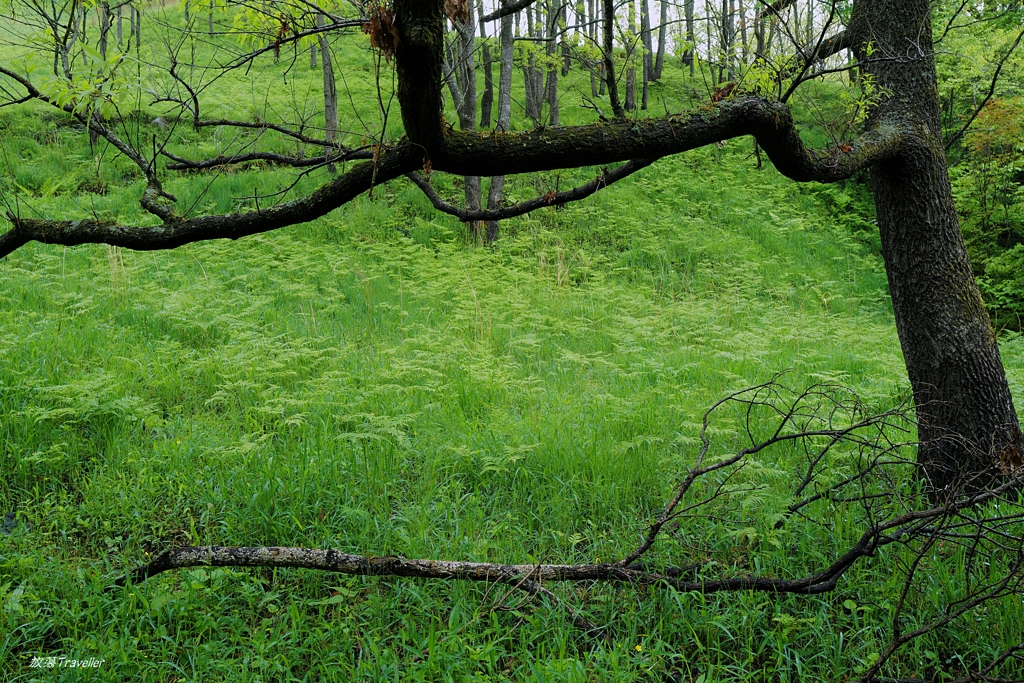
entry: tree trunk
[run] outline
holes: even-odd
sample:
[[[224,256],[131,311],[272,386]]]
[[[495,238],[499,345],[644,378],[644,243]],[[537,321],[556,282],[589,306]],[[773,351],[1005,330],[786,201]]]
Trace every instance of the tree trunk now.
[[[533,123],[536,128],[541,125],[542,108],[544,96],[543,71],[537,66],[535,44],[531,41],[526,51],[527,53],[522,65],[525,90],[525,114]],[[528,7],[526,11],[527,23],[527,35],[531,38],[543,37],[538,35],[538,28],[532,8]]]
[[[510,129],[511,111],[511,98],[514,38],[513,33],[513,16],[506,16],[501,18],[500,41],[501,58],[499,75],[498,116],[496,130],[507,133]],[[491,179],[489,191],[487,209],[492,210],[501,208],[505,176],[496,176]],[[488,243],[494,242],[498,236],[499,225],[497,221],[487,221],[486,226],[486,239]]]
[[[553,10],[549,9],[549,14],[547,20],[547,36],[550,40],[546,44],[546,55],[549,66],[544,87],[544,100],[549,104],[548,125],[559,126],[558,78],[559,74],[555,59],[556,45],[553,36],[557,35],[561,8],[560,6]]]
[[[723,1],[723,11],[725,15],[723,18],[723,31],[724,47],[723,51],[725,56],[726,70],[726,81],[734,83],[735,77],[735,0],[729,0],[727,9]]]
[[[111,14],[109,5],[106,3],[101,3],[98,7],[99,28],[100,32],[98,45],[99,53],[105,62],[106,59],[109,31],[111,27]]]
[[[641,16],[641,39],[644,51],[643,58],[643,74],[645,90],[647,82],[651,79],[653,72],[653,42],[650,21],[649,0],[640,0]],[[646,105],[642,108],[646,109]]]
[[[570,46],[568,40],[568,5],[566,3],[557,15],[558,20],[554,27],[553,36],[562,34],[560,43],[562,59],[562,65],[561,76],[567,76],[571,68],[571,57]],[[577,15],[577,20],[576,37],[579,37],[579,15]],[[578,3],[576,7],[577,12],[581,7],[582,3]]]
[[[490,128],[492,120],[493,92],[493,65],[490,41],[486,33],[486,26],[483,20],[484,14],[483,0],[479,0],[477,4],[480,34],[483,39],[482,54],[484,74],[484,89],[481,99],[481,109],[480,126],[484,128]]]
[[[614,0],[601,0],[601,14],[603,65],[604,77],[601,82],[601,93],[603,96],[606,86],[614,117],[620,117],[624,115],[618,96],[618,92],[614,66]]]
[[[625,91],[624,107],[626,111],[632,111],[636,110],[635,93],[636,67],[634,57],[628,56],[626,62],[626,72],[625,76],[626,80]]]
[[[882,121],[899,123],[908,138],[897,156],[870,169],[878,222],[897,328],[917,409],[919,440],[919,460],[936,493],[947,487],[973,489],[990,483],[1004,469],[1019,467],[1023,444],[996,340],[970,267],[952,196],[942,141],[929,0],[859,0],[850,25],[861,60],[869,41],[883,54],[905,54],[908,46],[914,46],[914,60],[865,60],[863,69],[876,77],[878,86],[893,94],[870,115],[869,126]]]
[[[696,40],[694,28],[694,0],[686,0],[684,8],[685,16],[686,34],[686,38],[688,45],[687,49],[684,53],[683,61],[689,68],[691,77],[695,76],[695,48]]]
[[[738,8],[738,18],[740,30],[741,44],[741,64],[746,64],[749,51],[749,45],[746,15],[746,11],[742,0],[738,0],[737,4]]]
[[[318,33],[317,40],[321,55],[323,78],[325,117],[325,139],[329,144],[333,144],[337,135],[338,125],[337,96],[335,75],[333,69],[333,59],[327,38],[324,33]],[[317,26],[322,26],[325,17],[321,14],[317,14]],[[335,169],[333,164],[328,164],[328,169],[333,173]],[[327,147],[327,153],[335,151],[335,147]]]
[[[118,4],[116,11],[116,34],[118,46],[120,49],[123,45],[123,5]]]
[[[653,69],[653,46],[650,25],[649,7],[648,0],[640,0],[641,12],[641,39],[643,52],[642,71],[642,83],[641,106],[641,110],[647,110],[649,91],[649,81],[651,80]]]
[[[652,80],[659,81],[662,75],[663,69],[666,44],[668,20],[668,0],[661,0],[660,5],[660,21],[658,29],[658,44],[657,53]]]
[[[471,11],[469,17],[463,25],[455,25],[459,35],[459,69],[456,71],[462,75],[463,85],[462,89],[463,97],[461,109],[459,113],[460,129],[466,131],[476,131],[476,80],[474,54],[475,23]],[[478,211],[481,207],[481,176],[466,176],[464,180],[465,203],[467,210]]]

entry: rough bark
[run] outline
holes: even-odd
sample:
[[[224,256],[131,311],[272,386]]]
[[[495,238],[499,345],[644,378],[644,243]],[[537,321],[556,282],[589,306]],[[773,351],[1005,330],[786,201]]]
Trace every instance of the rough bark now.
[[[996,340],[971,270],[952,197],[943,146],[928,0],[859,0],[850,28],[860,58],[868,41],[889,59],[873,59],[862,68],[877,78],[878,85],[894,94],[874,110],[869,126],[884,122],[901,127],[907,137],[898,154],[873,165],[871,172],[879,228],[898,333],[918,411],[919,459],[936,490],[968,483],[973,487],[989,484],[1001,469],[1019,467],[1024,446]]]

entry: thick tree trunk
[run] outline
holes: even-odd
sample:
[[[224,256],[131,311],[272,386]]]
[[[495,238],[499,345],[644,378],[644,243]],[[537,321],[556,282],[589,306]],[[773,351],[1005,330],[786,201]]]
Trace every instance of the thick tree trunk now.
[[[908,46],[913,46],[913,58],[868,61],[863,68],[877,78],[878,86],[894,93],[875,110],[869,123],[896,122],[909,134],[900,154],[872,168],[872,180],[883,251],[897,328],[917,408],[920,445],[919,459],[935,490],[988,485],[1000,471],[1020,466],[1023,441],[993,331],[971,270],[952,197],[941,133],[929,0],[859,0],[851,25],[860,52],[869,41],[882,54],[908,54]]]

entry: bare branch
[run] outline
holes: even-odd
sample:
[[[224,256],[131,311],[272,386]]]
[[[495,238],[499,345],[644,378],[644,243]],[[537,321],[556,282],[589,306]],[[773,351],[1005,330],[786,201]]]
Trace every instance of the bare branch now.
[[[269,208],[242,213],[181,219],[168,212],[163,216],[164,224],[156,226],[128,226],[94,219],[57,221],[8,216],[13,225],[12,229],[0,237],[0,259],[29,241],[70,246],[88,243],[102,243],[138,250],[170,249],[193,242],[212,239],[235,239],[313,220],[330,212],[370,189],[374,184],[382,184],[422,165],[422,151],[406,142],[391,150],[381,152],[376,161],[362,163],[308,196]],[[141,201],[154,201],[150,188]]]
[[[950,136],[945,145],[947,150],[955,144],[964,136],[978,116],[994,95],[998,80],[1002,70],[1012,54],[1024,38],[1024,29],[1022,29],[1004,56],[1000,59],[990,82],[989,87],[985,95],[977,105],[968,119],[965,123],[954,135]]]
[[[611,171],[604,170],[591,182],[568,191],[554,192],[507,207],[491,210],[470,211],[446,202],[440,197],[427,180],[417,173],[410,173],[406,176],[423,191],[436,209],[454,216],[463,222],[500,220],[520,216],[544,207],[560,206],[589,197],[598,191],[652,164],[656,159],[630,160]]]
[[[297,157],[267,152],[255,152],[231,155],[220,155],[214,158],[203,160],[190,160],[163,150],[162,154],[176,163],[166,165],[169,170],[204,170],[232,164],[239,164],[257,161],[263,161],[279,165],[300,168],[322,166],[331,163],[354,160],[364,160],[373,158],[373,150],[365,148],[356,150],[336,152],[312,157]]]

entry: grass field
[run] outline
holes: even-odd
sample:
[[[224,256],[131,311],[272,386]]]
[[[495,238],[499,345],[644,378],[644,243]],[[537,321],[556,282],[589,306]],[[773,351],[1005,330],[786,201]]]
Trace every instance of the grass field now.
[[[507,221],[495,249],[475,245],[458,222],[434,212],[412,184],[399,180],[314,223],[231,243],[202,243],[168,252],[140,253],[99,246],[65,249],[30,244],[0,264],[0,507],[18,512],[19,526],[0,541],[0,679],[82,680],[80,671],[28,667],[37,656],[104,659],[87,680],[201,681],[524,680],[549,681],[840,681],[853,677],[887,643],[896,550],[853,569],[834,592],[809,598],[746,593],[703,596],[658,588],[599,584],[553,587],[562,605],[528,602],[486,586],[393,579],[339,577],[304,571],[174,571],[126,589],[104,592],[115,578],[174,544],[326,546],[360,554],[516,562],[569,562],[619,558],[630,550],[694,454],[700,415],[724,394],[784,372],[786,385],[842,382],[878,411],[897,405],[908,389],[864,185],[799,186],[753,164],[746,140],[665,160],[582,203]],[[760,487],[680,532],[690,543],[660,549],[658,559],[679,563],[694,555],[724,558],[714,571],[726,574],[749,566],[769,575],[798,576],[832,559],[859,529],[841,518],[829,530],[801,523],[770,532],[798,454],[784,450],[764,454],[741,475]],[[120,160],[95,160],[82,132],[50,119],[5,109],[0,115],[5,165],[2,192],[47,215],[137,217],[140,182]],[[916,640],[887,673],[898,677],[959,675],[1020,640],[1024,609],[1010,602],[991,604],[954,628]],[[208,191],[209,177],[196,174],[168,183],[184,204],[221,212],[245,205],[244,195],[289,183],[288,174],[236,168]],[[905,622],[925,621],[963,587],[953,551],[938,554]],[[1009,337],[1001,347],[1017,405],[1024,405],[1024,342]],[[515,180],[513,199],[589,177],[585,170]],[[586,641],[572,625],[570,608],[609,628],[611,643]],[[713,434],[716,454],[742,442],[738,423],[727,418]],[[319,79],[300,58],[291,81]],[[457,196],[454,179],[437,178],[441,191]],[[213,139],[191,148],[196,156],[214,152]]]

